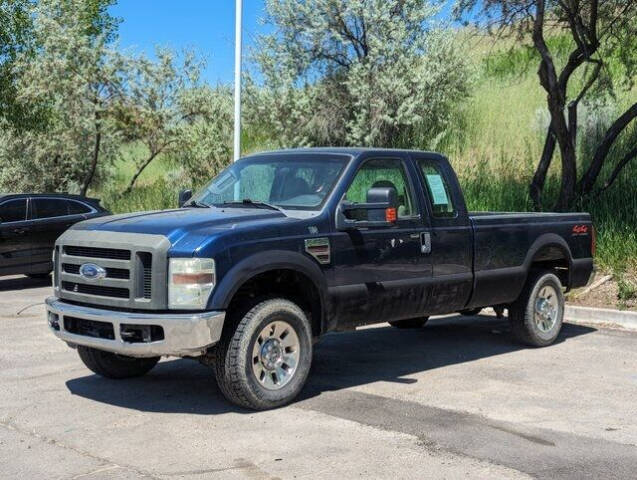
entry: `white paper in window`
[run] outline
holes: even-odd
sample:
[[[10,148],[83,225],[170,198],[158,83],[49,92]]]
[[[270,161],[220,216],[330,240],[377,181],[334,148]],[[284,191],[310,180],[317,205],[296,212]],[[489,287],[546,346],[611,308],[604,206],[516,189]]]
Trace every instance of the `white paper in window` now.
[[[441,175],[437,174],[427,174],[426,177],[431,192],[434,205],[448,205],[449,201]]]

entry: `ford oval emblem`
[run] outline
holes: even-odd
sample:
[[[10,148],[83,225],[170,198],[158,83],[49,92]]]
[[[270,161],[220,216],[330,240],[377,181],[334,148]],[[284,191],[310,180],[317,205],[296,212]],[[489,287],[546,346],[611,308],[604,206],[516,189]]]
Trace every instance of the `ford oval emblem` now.
[[[98,265],[91,263],[86,263],[81,265],[79,272],[82,277],[87,280],[98,280],[106,277],[106,270],[102,267]]]

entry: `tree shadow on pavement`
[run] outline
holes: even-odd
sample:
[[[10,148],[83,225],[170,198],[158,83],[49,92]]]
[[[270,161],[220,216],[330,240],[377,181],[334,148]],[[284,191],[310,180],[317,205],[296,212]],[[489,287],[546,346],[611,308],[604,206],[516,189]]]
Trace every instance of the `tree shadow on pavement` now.
[[[39,288],[46,287],[51,287],[52,282],[51,277],[39,278],[31,278],[24,276],[17,276],[19,277],[0,278],[0,291],[9,291]]]
[[[467,317],[456,316],[433,320],[424,328],[410,330],[388,327],[368,328],[353,332],[326,335],[315,347],[312,370],[307,383],[299,399],[311,398],[325,391],[333,391],[380,381],[394,382],[398,385],[414,383],[418,380],[404,377],[421,372],[508,353],[527,348],[512,341],[507,320],[486,316]],[[125,380],[111,380],[92,375],[66,381],[71,393],[100,402],[142,411],[173,413],[214,414],[229,412],[251,412],[231,404],[224,399],[215,382],[212,370],[192,360],[179,359],[161,362],[145,377]],[[574,337],[594,332],[594,328],[565,323],[556,344]]]

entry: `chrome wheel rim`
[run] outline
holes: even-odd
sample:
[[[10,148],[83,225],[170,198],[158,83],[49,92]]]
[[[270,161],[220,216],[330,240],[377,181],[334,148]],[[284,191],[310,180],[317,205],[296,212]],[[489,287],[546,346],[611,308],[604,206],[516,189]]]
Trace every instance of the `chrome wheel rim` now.
[[[539,330],[545,333],[549,332],[555,325],[557,321],[559,310],[558,296],[555,288],[549,285],[541,287],[536,297],[534,312],[534,320]]]
[[[290,324],[280,319],[269,323],[261,330],[254,344],[251,360],[253,373],[258,382],[268,390],[277,390],[283,388],[293,377],[296,371],[300,354],[300,344],[298,336]]]

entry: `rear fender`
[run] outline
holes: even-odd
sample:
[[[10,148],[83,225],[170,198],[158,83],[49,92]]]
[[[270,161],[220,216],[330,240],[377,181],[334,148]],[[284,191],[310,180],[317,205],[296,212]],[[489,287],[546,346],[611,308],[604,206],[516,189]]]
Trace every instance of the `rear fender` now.
[[[524,262],[524,269],[528,277],[532,264],[537,253],[546,248],[555,247],[562,251],[568,263],[569,271],[569,280],[567,285],[564,285],[568,288],[570,288],[573,263],[572,255],[569,247],[566,241],[559,235],[552,233],[546,233],[537,238],[530,247]]]

